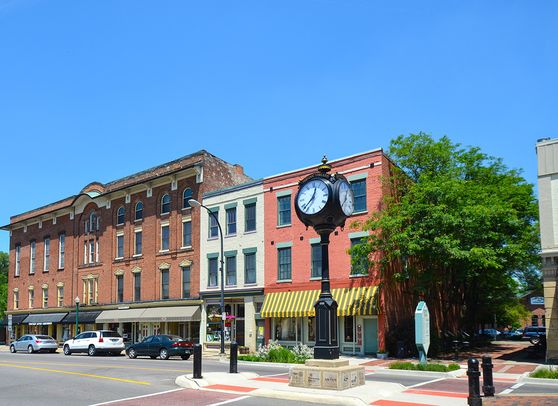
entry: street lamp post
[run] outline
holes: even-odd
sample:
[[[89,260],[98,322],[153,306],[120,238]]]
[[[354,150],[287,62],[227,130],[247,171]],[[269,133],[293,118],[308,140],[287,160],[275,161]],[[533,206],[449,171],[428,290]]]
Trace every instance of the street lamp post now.
[[[224,286],[223,263],[224,259],[223,239],[223,235],[221,226],[217,216],[207,207],[194,199],[189,199],[188,202],[191,207],[201,207],[205,209],[215,220],[217,224],[219,230],[220,242],[220,264],[219,273],[221,278],[220,289],[221,289],[220,294],[221,320],[221,346],[220,353],[225,355],[225,334],[224,336],[226,313],[225,314],[224,295]]]
[[[76,337],[79,333],[79,305],[80,301],[79,296],[76,296],[75,300],[76,306],[76,310],[75,329],[75,335]]]

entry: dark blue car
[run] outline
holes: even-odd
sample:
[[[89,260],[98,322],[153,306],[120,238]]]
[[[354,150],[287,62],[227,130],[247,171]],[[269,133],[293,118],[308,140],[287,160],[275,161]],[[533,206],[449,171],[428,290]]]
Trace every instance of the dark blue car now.
[[[126,350],[127,355],[132,359],[141,356],[148,356],[154,359],[159,356],[161,359],[165,360],[172,356],[179,356],[184,360],[189,359],[193,351],[193,344],[191,341],[187,341],[176,335],[153,335],[145,338],[142,342],[133,344]]]

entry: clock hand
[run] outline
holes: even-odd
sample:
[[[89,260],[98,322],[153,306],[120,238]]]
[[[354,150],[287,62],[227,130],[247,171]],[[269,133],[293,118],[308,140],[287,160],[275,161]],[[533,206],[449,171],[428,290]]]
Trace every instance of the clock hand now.
[[[316,189],[314,189],[314,192],[310,200],[305,204],[304,209],[306,210],[312,202],[314,200],[316,192]]]

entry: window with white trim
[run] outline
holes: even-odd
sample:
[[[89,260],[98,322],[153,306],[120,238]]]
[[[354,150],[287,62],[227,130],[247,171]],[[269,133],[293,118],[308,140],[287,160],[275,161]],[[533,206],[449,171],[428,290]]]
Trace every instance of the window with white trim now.
[[[182,247],[191,247],[192,245],[192,225],[191,220],[187,219],[184,219],[182,223],[182,237],[183,235],[182,242]]]
[[[58,263],[58,267],[59,269],[63,269],[65,264],[65,234],[63,233],[59,235],[59,244]]]
[[[43,287],[42,290],[42,307],[44,308],[48,308],[48,287]]]
[[[125,208],[122,206],[118,208],[117,213],[117,225],[123,225],[125,221]]]
[[[13,294],[13,304],[14,310],[18,310],[19,308],[19,291],[14,291]]]
[[[135,242],[134,247],[134,255],[138,255],[136,256],[142,255],[142,240],[143,238],[142,234],[142,230],[141,228],[139,229],[135,229],[134,234],[134,238]]]
[[[34,240],[30,242],[30,268],[29,272],[30,274],[34,274],[35,272],[36,258],[36,240],[35,242]]]
[[[43,272],[48,272],[49,270],[50,256],[50,238],[45,236],[43,245],[44,251]]]
[[[116,240],[116,259],[120,259],[124,257],[124,232],[119,232],[121,233],[117,233]]]
[[[57,289],[57,303],[58,307],[63,307],[64,305],[64,286],[58,286]]]
[[[186,188],[183,192],[183,202],[182,207],[183,209],[191,207],[190,206],[190,204],[188,202],[192,197],[193,196],[192,191],[190,188]]]
[[[161,198],[161,214],[166,214],[170,213],[171,199],[169,194],[164,194]]]
[[[15,245],[15,275],[16,277],[20,275],[21,265],[21,244],[19,243]]]
[[[170,246],[170,227],[168,222],[161,224],[161,241],[160,250],[163,251],[168,251]]]
[[[29,289],[28,292],[28,306],[29,308],[33,308],[34,304],[34,289]]]
[[[143,219],[143,203],[140,201],[138,201],[135,206],[135,215],[134,217],[135,221],[138,221]]]
[[[141,301],[141,272],[138,272],[134,273],[134,301],[137,302]]]
[[[226,209],[226,234],[229,235],[235,235],[237,231],[236,209],[236,207],[234,207]]]

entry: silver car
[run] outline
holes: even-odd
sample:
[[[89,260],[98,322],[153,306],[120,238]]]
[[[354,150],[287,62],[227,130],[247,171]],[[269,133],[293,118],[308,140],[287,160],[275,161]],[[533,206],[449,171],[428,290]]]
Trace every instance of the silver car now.
[[[10,346],[10,350],[13,354],[18,351],[25,351],[31,353],[41,351],[52,352],[52,353],[56,352],[58,348],[58,344],[56,340],[50,336],[44,335],[35,335],[29,334],[23,336],[14,342]]]

